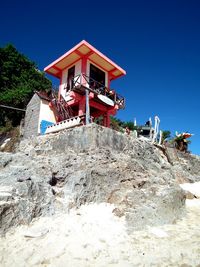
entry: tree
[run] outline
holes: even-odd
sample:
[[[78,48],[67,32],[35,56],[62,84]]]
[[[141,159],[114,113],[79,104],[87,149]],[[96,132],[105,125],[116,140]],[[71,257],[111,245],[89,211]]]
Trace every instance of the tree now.
[[[122,130],[121,129],[121,121],[118,119],[112,116],[110,117],[111,121],[110,127],[115,130],[118,131]]]
[[[0,48],[0,104],[17,107],[20,108],[25,109],[35,90],[36,91],[46,91],[50,90],[51,86],[51,82],[44,75],[44,73],[38,70],[36,64],[28,59],[27,57],[17,51],[17,50],[13,45],[9,44],[3,48]],[[10,109],[4,110],[1,107],[0,126],[5,125],[6,120],[10,120],[13,125],[18,125],[22,117],[23,113],[9,110]]]
[[[134,131],[132,130],[137,130],[138,127],[133,125],[135,124],[134,123],[130,121],[126,122],[127,121],[123,121],[115,117],[111,116],[111,128],[118,131],[121,131],[127,127],[130,129],[128,130]]]
[[[173,142],[176,149],[178,150],[187,153],[185,152],[189,152],[188,149],[188,145],[191,144],[191,141],[186,138],[189,138],[185,136],[185,133],[181,133],[183,134],[176,135],[173,139],[172,142]]]
[[[130,121],[126,122],[124,122],[122,126],[124,127],[122,128],[124,128],[128,127],[131,131],[136,130],[137,130],[138,127],[134,125],[134,123]]]

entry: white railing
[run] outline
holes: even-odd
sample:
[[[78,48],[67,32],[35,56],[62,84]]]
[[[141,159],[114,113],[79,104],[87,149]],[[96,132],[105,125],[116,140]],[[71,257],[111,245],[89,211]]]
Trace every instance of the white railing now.
[[[78,117],[73,117],[69,119],[56,123],[52,125],[48,126],[45,132],[45,134],[50,133],[58,132],[58,131],[74,127],[82,124],[83,123],[82,120],[83,117],[76,116]]]

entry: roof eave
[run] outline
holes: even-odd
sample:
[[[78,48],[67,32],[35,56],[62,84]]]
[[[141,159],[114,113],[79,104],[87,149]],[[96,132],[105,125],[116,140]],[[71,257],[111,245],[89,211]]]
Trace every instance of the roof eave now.
[[[119,66],[102,53],[99,51],[94,47],[87,42],[88,41],[83,40],[75,46],[63,55],[56,60],[54,61],[46,67],[44,69],[45,72],[49,73],[49,74],[59,78],[59,75],[51,73],[48,70],[53,67],[66,57],[70,55],[70,54],[74,52],[83,45],[86,45],[89,49],[95,53],[103,59],[108,63],[112,65],[115,69],[119,70],[122,74],[118,76],[117,75],[115,79],[124,75],[126,75],[126,71]]]

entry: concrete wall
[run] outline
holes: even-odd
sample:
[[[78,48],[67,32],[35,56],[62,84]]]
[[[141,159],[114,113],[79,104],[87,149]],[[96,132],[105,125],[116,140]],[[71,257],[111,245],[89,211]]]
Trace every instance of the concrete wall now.
[[[121,151],[126,150],[127,148],[131,149],[138,141],[134,138],[113,130],[109,128],[100,126],[96,124],[90,124],[88,125],[64,130],[57,133],[51,134],[47,134],[36,138],[32,138],[29,140],[24,140],[20,145],[20,150],[24,152],[30,152],[29,149],[31,149],[33,153],[45,154],[49,152],[52,153],[67,153],[68,149],[71,149],[75,151],[84,151],[89,149],[106,148],[110,148],[114,150]],[[34,146],[34,151],[32,150]]]
[[[50,142],[53,150],[58,152],[62,152],[70,148],[77,150],[84,150],[100,148],[105,148],[109,147],[115,150],[119,150],[120,151],[124,149],[127,143],[127,136],[124,135],[106,127],[99,126],[95,124],[91,124],[89,125],[67,130],[64,132],[60,132],[57,137],[52,139]]]
[[[40,106],[41,100],[36,93],[34,95],[28,104],[26,109],[25,120],[24,128],[24,132],[23,136],[26,138],[32,136],[37,136],[38,134],[39,117],[40,111]]]

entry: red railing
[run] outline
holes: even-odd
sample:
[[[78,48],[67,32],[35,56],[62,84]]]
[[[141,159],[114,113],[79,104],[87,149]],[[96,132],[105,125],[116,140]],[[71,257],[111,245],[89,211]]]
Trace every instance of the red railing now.
[[[67,85],[66,88],[68,90],[73,90],[81,86],[86,88],[95,93],[95,94],[99,94],[107,96],[109,98],[114,101],[114,103],[118,105],[120,109],[124,109],[125,107],[125,98],[115,92],[116,91],[107,87],[103,84],[86,75],[82,73],[81,74],[77,75],[73,78],[71,80]]]

